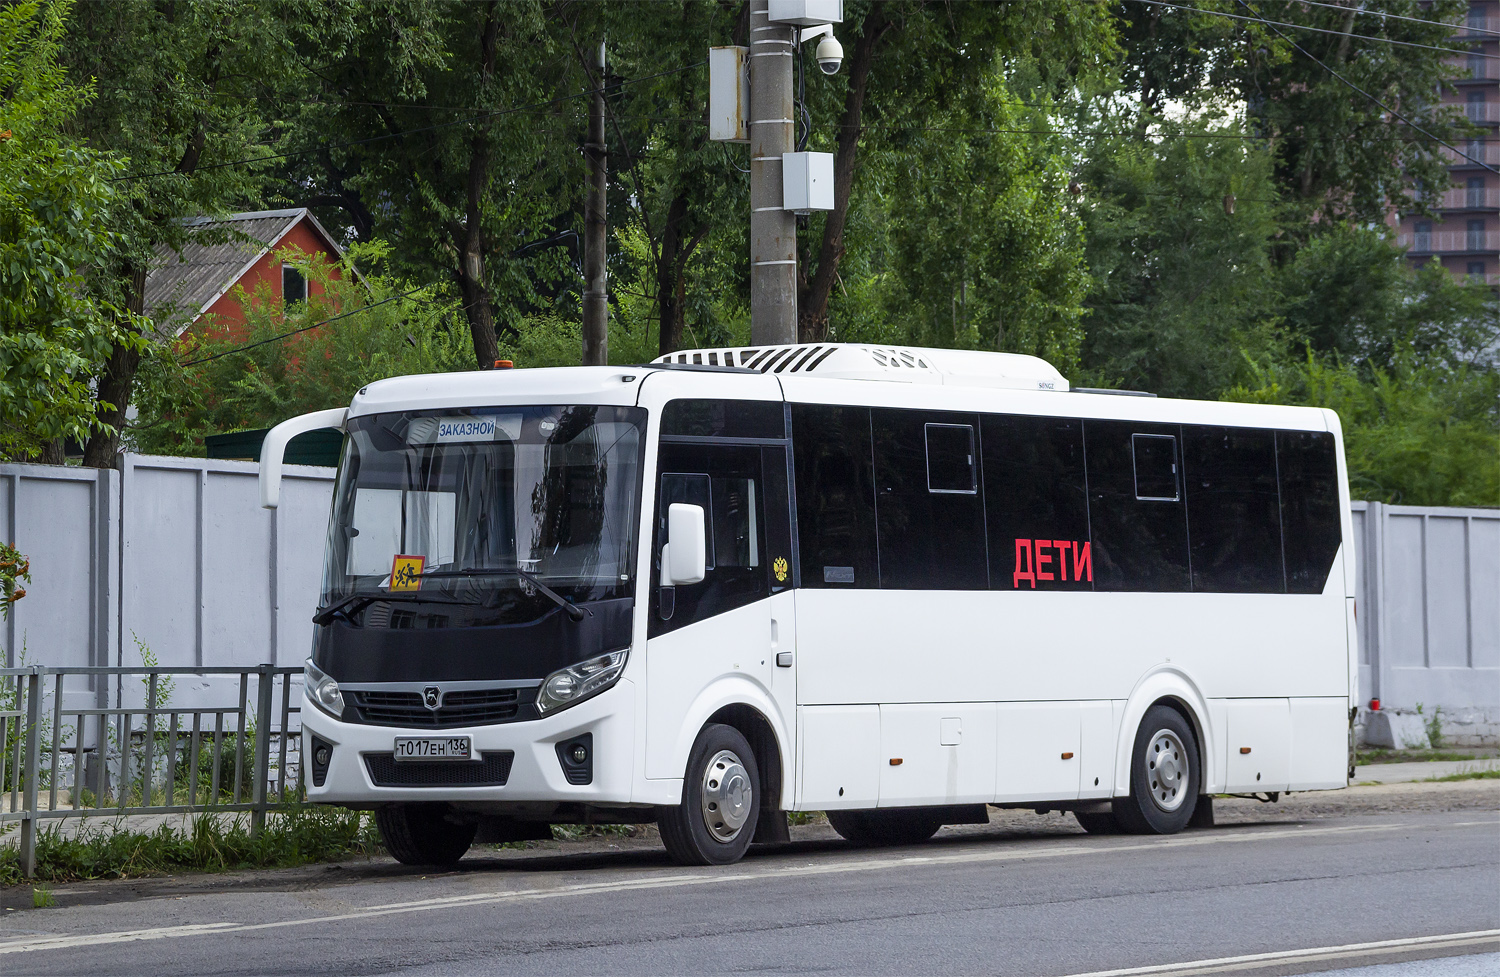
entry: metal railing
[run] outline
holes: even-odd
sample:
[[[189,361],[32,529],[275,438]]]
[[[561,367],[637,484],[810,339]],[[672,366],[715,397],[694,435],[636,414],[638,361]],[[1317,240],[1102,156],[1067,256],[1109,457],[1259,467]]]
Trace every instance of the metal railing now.
[[[1397,235],[1398,245],[1416,253],[1464,253],[1500,251],[1500,231],[1478,231],[1456,230],[1454,231],[1404,232]]]
[[[1454,39],[1469,39],[1473,38],[1488,39],[1494,36],[1489,32],[1500,31],[1500,18],[1496,18],[1480,16],[1470,16],[1465,20],[1458,23]]]
[[[24,877],[34,875],[39,823],[75,817],[210,812],[250,812],[252,833],[262,830],[267,812],[287,799],[302,797],[300,708],[291,702],[303,669],[262,665],[236,668],[156,667],[31,667],[0,670],[0,831],[8,822],[20,822],[20,861]],[[176,676],[237,678],[237,703],[174,705],[169,702]],[[81,693],[65,686],[68,678],[86,677],[104,693]],[[64,701],[88,695],[97,705],[85,708]]]
[[[1500,121],[1500,102],[1490,102],[1476,102],[1448,103],[1462,105],[1466,116],[1469,121],[1477,123],[1495,122]]]
[[[1500,188],[1476,188],[1462,187],[1443,191],[1438,201],[1438,207],[1445,210],[1466,209],[1500,209]]]

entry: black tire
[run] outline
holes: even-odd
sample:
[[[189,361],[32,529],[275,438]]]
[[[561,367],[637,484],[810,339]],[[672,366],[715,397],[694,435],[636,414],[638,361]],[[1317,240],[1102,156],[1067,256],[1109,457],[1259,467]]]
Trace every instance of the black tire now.
[[[760,787],[757,761],[748,742],[737,729],[723,724],[710,724],[701,731],[690,753],[685,773],[681,805],[658,809],[658,825],[665,848],[674,861],[686,865],[729,865],[743,857],[755,834],[760,804]]]
[[[477,823],[458,823],[448,820],[446,806],[441,804],[393,804],[376,809],[376,821],[388,852],[401,863],[411,865],[450,866],[458,862],[470,847],[478,829]]]
[[[1121,828],[1119,823],[1111,812],[1090,812],[1074,811],[1074,816],[1082,828],[1089,834],[1108,835],[1121,833]]]
[[[1155,704],[1144,715],[1136,735],[1131,760],[1130,795],[1113,799],[1113,816],[1123,830],[1135,834],[1174,834],[1185,828],[1193,817],[1201,784],[1200,754],[1192,727],[1177,709]]]
[[[895,809],[826,812],[829,823],[840,836],[853,843],[868,846],[896,846],[922,843],[933,837],[943,824],[940,816],[919,811]]]

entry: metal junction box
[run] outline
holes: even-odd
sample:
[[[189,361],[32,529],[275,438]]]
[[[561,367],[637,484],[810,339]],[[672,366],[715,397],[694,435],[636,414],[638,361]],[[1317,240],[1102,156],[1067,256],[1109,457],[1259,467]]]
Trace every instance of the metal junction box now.
[[[783,154],[783,209],[804,214],[814,210],[828,211],[835,208],[834,179],[834,155],[829,153],[799,152]]]
[[[710,47],[709,54],[710,80],[709,107],[709,139],[717,141],[749,143],[748,120],[749,108],[748,47],[738,46]]]
[[[843,0],[768,0],[768,20],[772,23],[794,24],[802,27],[843,22]]]

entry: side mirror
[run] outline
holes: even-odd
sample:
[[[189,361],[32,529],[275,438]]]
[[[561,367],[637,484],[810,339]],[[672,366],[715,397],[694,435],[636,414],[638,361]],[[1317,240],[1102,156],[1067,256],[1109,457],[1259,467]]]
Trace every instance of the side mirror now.
[[[283,422],[270,430],[262,443],[260,459],[259,484],[261,504],[263,508],[277,508],[279,501],[279,492],[283,458],[287,444],[298,435],[320,429],[344,429],[348,408],[334,408],[298,416]]]
[[[666,586],[689,585],[701,582],[706,577],[706,532],[705,513],[702,506],[683,503],[672,503],[668,510],[668,529],[669,543],[663,547],[661,585]]]

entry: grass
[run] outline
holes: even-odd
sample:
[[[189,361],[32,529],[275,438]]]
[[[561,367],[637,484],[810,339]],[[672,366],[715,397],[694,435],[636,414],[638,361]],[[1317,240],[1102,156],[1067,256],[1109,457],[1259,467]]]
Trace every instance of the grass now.
[[[1417,749],[1407,750],[1397,750],[1381,748],[1357,750],[1356,761],[1359,765],[1405,762],[1467,761],[1492,758],[1500,754],[1492,750],[1485,750],[1464,752],[1451,750]]]
[[[583,825],[561,824],[553,824],[551,829],[554,840],[561,841],[572,841],[588,839],[635,837],[644,825],[624,824],[587,824]],[[525,843],[511,843],[523,848]]]
[[[1475,770],[1463,771],[1450,775],[1427,778],[1427,782],[1451,782],[1486,779],[1500,779],[1500,767],[1495,769]]]
[[[380,848],[371,816],[335,808],[291,806],[268,817],[265,829],[258,835],[251,835],[247,815],[232,818],[201,814],[185,832],[164,824],[151,833],[131,832],[115,821],[108,826],[84,824],[74,836],[65,836],[57,826],[49,826],[38,834],[36,881],[51,882],[136,877],[182,870],[216,872],[244,869],[285,867],[366,855]],[[0,846],[0,886],[23,883],[18,847],[13,843]]]

